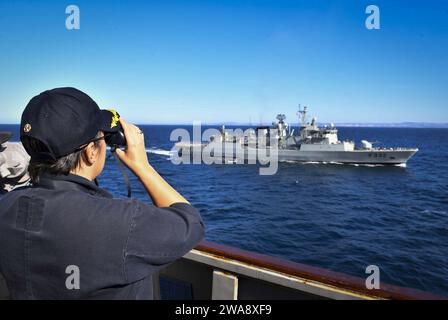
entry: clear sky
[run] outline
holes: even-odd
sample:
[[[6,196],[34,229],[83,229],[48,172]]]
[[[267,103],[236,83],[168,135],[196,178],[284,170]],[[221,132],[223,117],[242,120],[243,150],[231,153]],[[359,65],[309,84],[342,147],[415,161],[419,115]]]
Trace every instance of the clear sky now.
[[[91,95],[102,108],[116,107],[125,119],[138,123],[191,123],[194,119],[209,122],[269,122],[279,113],[285,113],[289,121],[295,122],[297,104],[308,105],[321,122],[400,122],[405,121],[448,122],[448,2],[443,0],[421,1],[376,0],[368,1],[347,0],[333,1],[310,0],[196,1],[98,1],[0,0],[0,123],[19,123],[22,110],[31,97],[46,89],[72,85]],[[81,29],[69,31],[65,28],[66,6],[74,4],[80,8]],[[370,3],[380,7],[380,30],[368,30],[365,26],[366,8]]]

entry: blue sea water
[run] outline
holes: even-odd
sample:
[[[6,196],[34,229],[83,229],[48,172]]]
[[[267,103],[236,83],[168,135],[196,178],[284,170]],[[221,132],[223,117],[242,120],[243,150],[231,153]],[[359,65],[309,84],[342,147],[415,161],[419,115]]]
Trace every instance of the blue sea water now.
[[[169,151],[173,144],[169,139],[171,132],[176,126],[140,126],[144,131],[150,162],[166,179],[199,209],[206,223],[206,239],[212,241],[315,266],[366,278],[365,270],[368,265],[377,265],[380,269],[382,282],[415,288],[448,296],[448,129],[380,128],[339,128],[339,139],[379,141],[379,146],[419,147],[420,151],[409,161],[407,167],[372,167],[330,164],[279,163],[278,173],[271,176],[260,176],[258,165],[174,165],[169,159]],[[100,185],[119,197],[125,197],[126,189],[121,175],[116,167],[114,158],[108,158],[104,172],[99,178]],[[134,196],[150,204],[151,201],[135,177],[130,177]],[[11,130],[18,136],[18,127],[1,125],[0,131]]]

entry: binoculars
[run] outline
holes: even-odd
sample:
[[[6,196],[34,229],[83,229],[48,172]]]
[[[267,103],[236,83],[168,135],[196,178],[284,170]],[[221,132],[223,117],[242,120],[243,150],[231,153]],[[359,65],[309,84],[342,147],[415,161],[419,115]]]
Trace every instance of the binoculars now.
[[[123,129],[119,120],[120,119],[120,115],[113,109],[108,109],[110,110],[106,110],[111,114],[112,119],[112,123],[111,127],[113,126],[118,128],[119,129],[114,132],[108,132],[106,133],[104,138],[107,145],[111,148],[112,152],[114,152],[116,148],[125,147],[126,147],[126,140],[125,135]]]
[[[126,140],[122,126],[118,123],[119,129],[118,131],[113,133],[109,133],[105,135],[105,141],[107,145],[111,147],[112,151],[115,151],[115,149],[121,147],[125,147],[126,145]]]

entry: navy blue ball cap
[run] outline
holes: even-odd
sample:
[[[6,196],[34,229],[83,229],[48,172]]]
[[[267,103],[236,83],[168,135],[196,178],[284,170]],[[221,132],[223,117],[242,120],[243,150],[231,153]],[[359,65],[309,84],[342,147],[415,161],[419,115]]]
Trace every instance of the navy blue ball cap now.
[[[27,150],[31,158],[44,159],[48,158],[55,160],[72,153],[77,150],[82,146],[94,140],[99,131],[110,132],[115,132],[119,130],[119,114],[112,110],[101,110],[93,99],[78,89],[68,87],[66,88],[58,88],[46,91],[32,98],[26,107],[22,115],[20,128],[21,138],[26,137],[31,137],[39,140],[48,148],[49,152],[44,153],[34,154],[32,150]]]

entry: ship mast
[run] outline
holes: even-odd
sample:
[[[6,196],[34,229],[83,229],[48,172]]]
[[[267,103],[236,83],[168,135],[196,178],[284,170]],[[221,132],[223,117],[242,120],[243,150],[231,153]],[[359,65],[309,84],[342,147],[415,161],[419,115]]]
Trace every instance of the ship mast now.
[[[297,113],[299,120],[300,125],[301,123],[301,127],[303,127],[307,125],[307,106],[304,106],[303,110],[302,111],[301,106],[299,103],[299,111]]]

